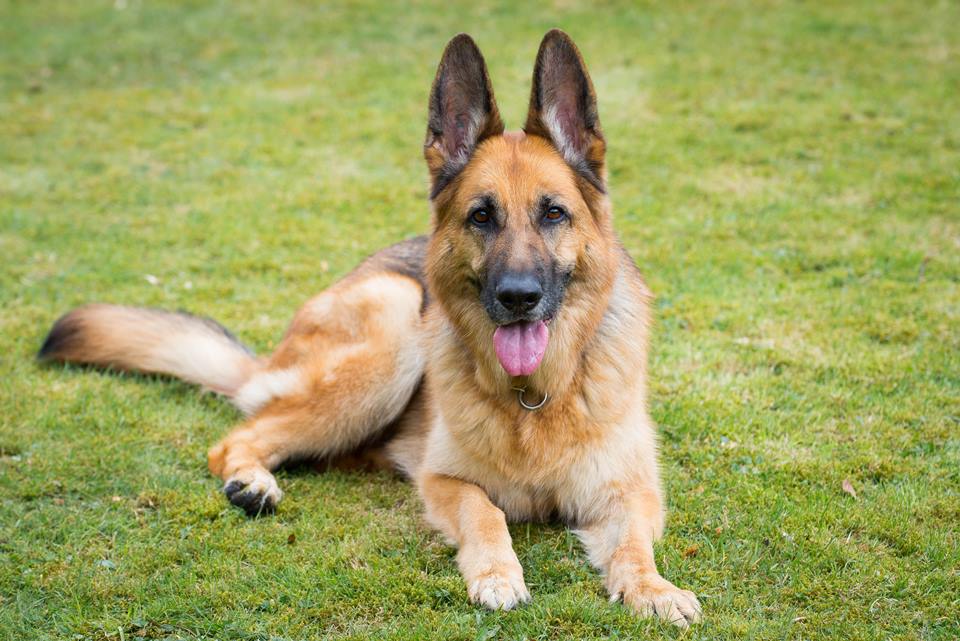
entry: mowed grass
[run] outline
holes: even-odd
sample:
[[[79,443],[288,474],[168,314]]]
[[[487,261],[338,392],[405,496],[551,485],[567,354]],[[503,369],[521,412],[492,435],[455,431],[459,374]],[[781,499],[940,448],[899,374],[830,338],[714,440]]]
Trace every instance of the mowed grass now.
[[[960,7],[956,2],[573,3],[468,3],[144,2],[4,2],[0,13],[0,639],[957,639],[960,633]],[[511,532],[535,601],[517,612],[487,613],[469,604],[450,549],[423,522],[413,488],[392,476],[290,470],[280,474],[287,497],[274,517],[250,520],[227,504],[205,466],[205,450],[240,418],[225,402],[176,381],[37,365],[32,357],[56,316],[86,301],[105,301],[184,309],[218,318],[262,354],[272,349],[296,307],[382,245],[428,230],[426,172],[420,157],[428,88],[445,41],[460,30],[473,33],[487,57],[502,110],[512,128],[522,124],[535,51],[543,32],[558,25],[580,44],[598,90],[619,233],[659,297],[650,379],[670,509],[667,535],[656,550],[665,577],[700,594],[706,622],[686,633],[636,617],[608,600],[575,539],[560,525],[514,525]]]

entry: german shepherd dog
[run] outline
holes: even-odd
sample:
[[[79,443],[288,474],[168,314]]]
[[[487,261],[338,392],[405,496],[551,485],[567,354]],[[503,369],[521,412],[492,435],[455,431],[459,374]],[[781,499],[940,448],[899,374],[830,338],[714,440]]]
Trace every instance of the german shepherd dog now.
[[[186,314],[102,304],[79,307],[57,320],[40,351],[39,358],[175,376],[226,396],[247,418],[208,452],[209,469],[223,480],[227,499],[251,514],[273,511],[283,495],[271,471],[287,461],[308,458],[361,460],[395,469],[413,480],[425,505],[427,520],[458,547],[457,561],[471,600],[492,609],[509,609],[530,599],[506,522],[558,518],[574,526],[593,564],[602,572],[609,595],[639,613],[685,626],[700,619],[700,606],[693,592],[679,589],[657,573],[652,545],[664,528],[664,502],[658,470],[656,429],[648,413],[646,375],[651,293],[615,234],[606,183],[605,148],[594,90],[579,50],[566,34],[556,29],[545,35],[536,58],[528,114],[523,131],[505,132],[482,55],[469,35],[458,35],[447,44],[432,86],[424,153],[430,175],[431,234],[385,248],[301,308],[274,354],[258,359],[218,323]]]

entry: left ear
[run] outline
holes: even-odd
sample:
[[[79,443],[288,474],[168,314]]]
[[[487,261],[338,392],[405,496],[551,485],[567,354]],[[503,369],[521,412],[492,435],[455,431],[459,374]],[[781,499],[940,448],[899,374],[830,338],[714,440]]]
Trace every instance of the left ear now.
[[[495,100],[485,61],[475,42],[466,34],[459,34],[448,43],[442,56],[430,94],[428,123],[424,152],[432,180],[431,199],[435,198],[467,164],[475,149],[484,139],[501,134],[504,128]]]
[[[581,56],[570,36],[558,29],[553,29],[544,36],[536,59],[528,114],[524,131],[529,135],[536,135],[549,139],[573,169],[599,191],[605,191],[605,143],[599,121],[595,91]]]

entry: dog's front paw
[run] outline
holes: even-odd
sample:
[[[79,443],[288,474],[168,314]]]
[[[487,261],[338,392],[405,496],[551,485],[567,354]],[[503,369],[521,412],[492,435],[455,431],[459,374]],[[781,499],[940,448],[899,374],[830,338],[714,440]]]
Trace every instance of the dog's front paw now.
[[[688,590],[681,590],[655,572],[634,577],[611,587],[611,601],[619,600],[642,616],[647,617],[657,616],[664,621],[680,627],[687,627],[691,624],[699,622],[701,618],[701,607],[694,593]]]
[[[468,583],[468,594],[471,601],[492,610],[509,610],[522,603],[528,602],[531,598],[525,584],[520,566],[517,564],[515,568],[497,566],[475,578]]]
[[[257,516],[274,512],[283,495],[273,475],[265,469],[252,469],[238,472],[229,478],[224,485],[223,492],[232,504],[243,509],[250,516]]]
[[[528,602],[531,598],[524,581],[522,568],[516,554],[509,545],[500,549],[481,545],[468,545],[461,548],[458,553],[458,564],[465,580],[470,601],[492,610],[509,610],[522,603]]]

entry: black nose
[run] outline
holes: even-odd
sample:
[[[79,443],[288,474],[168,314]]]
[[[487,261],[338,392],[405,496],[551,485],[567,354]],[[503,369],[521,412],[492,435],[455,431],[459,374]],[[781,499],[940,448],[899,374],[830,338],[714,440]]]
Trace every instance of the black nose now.
[[[496,287],[495,294],[497,299],[505,308],[514,313],[523,313],[535,308],[544,294],[538,278],[533,274],[508,274],[502,277]]]

